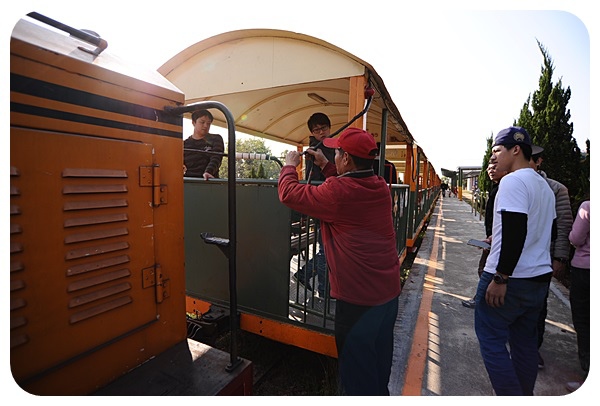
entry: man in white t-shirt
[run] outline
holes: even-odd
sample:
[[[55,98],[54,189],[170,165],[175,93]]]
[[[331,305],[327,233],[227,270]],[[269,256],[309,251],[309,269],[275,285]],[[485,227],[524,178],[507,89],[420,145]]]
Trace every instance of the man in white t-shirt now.
[[[555,226],[555,197],[547,182],[529,166],[532,149],[531,139],[526,130],[520,127],[510,127],[499,132],[495,138],[490,161],[496,164],[497,170],[509,172],[500,182],[494,205],[492,236],[492,245],[476,292],[475,327],[483,360],[496,395],[532,395],[538,371],[537,323],[552,276],[552,261],[550,255],[550,245]]]

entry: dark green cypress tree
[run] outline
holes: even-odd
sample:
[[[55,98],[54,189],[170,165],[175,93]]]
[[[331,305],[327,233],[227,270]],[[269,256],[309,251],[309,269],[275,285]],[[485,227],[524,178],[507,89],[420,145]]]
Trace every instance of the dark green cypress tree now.
[[[257,175],[257,178],[261,179],[265,179],[266,177],[265,170],[262,162],[260,162]]]
[[[573,197],[574,203],[572,208],[575,214],[578,209],[580,204],[585,200],[590,199],[590,142],[589,138],[586,142],[586,151],[583,158],[581,163],[582,169],[579,179],[581,187],[580,191]]]
[[[564,184],[569,190],[572,204],[585,187],[581,182],[582,166],[582,153],[573,135],[573,125],[570,121],[571,117],[570,111],[567,106],[571,96],[570,86],[564,89],[560,78],[556,84],[551,83],[554,70],[553,62],[548,52],[538,40],[537,42],[544,59],[539,82],[539,89],[529,96],[520,113],[515,125],[523,127],[528,131],[532,138],[533,143],[544,148],[542,170],[546,172],[547,176]]]
[[[487,173],[487,169],[491,155],[492,145],[494,136],[493,134],[488,138],[486,139],[487,149],[484,155],[482,163],[482,169],[479,175],[478,180],[479,189],[483,192],[490,192],[492,183]]]

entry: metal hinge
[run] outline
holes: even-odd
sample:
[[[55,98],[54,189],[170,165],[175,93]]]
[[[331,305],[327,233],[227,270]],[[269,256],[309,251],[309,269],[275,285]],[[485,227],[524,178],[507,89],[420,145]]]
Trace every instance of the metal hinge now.
[[[169,279],[164,277],[161,266],[159,264],[155,264],[153,267],[142,269],[142,275],[143,279],[142,284],[143,289],[148,288],[155,286],[156,300],[157,303],[162,303],[162,301],[170,296],[170,288]]]
[[[168,189],[166,185],[160,184],[160,165],[153,165],[151,166],[141,166],[139,169],[139,183],[140,187],[152,187],[152,203],[154,207],[169,203],[168,202]]]

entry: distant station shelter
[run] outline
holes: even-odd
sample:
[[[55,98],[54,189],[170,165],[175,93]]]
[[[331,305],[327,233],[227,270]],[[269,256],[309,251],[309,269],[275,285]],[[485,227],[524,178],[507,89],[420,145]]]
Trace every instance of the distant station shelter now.
[[[442,175],[451,179],[451,188],[457,187],[458,191],[458,197],[461,201],[462,199],[463,184],[464,186],[465,184],[466,190],[474,190],[477,186],[479,174],[481,173],[482,167],[480,166],[459,166],[456,171],[454,171],[442,168]]]

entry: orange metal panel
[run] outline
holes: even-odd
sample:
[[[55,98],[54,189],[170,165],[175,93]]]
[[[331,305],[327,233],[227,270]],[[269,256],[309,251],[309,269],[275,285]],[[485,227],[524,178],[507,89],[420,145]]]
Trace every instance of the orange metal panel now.
[[[190,297],[191,296],[186,296],[186,313],[197,315],[201,315],[206,313],[209,311],[211,304],[202,300]]]
[[[156,116],[144,117],[126,114],[115,109],[101,109],[90,106],[36,96],[12,91],[11,96],[11,102],[41,107],[59,112],[61,114],[48,117],[39,115],[36,120],[32,120],[30,115],[11,111],[11,124],[47,130],[65,131],[68,124],[68,131],[83,134],[101,135],[107,132],[115,132],[115,128],[104,124],[101,120],[112,123],[121,123],[123,127],[115,138],[139,139],[147,142],[157,137],[150,134],[134,130],[134,126],[146,127],[150,129],[162,129],[174,132],[181,132],[181,127],[156,120]],[[78,74],[71,70],[67,70],[34,62],[21,57],[11,56],[11,70],[21,76],[31,79],[42,81],[46,84],[56,85],[57,89],[82,92],[107,99],[107,103],[129,103],[160,111],[167,105],[176,105],[171,101],[137,93],[109,82],[100,82],[95,78]],[[94,117],[95,121],[86,120],[65,122],[60,116],[77,115],[84,117]]]
[[[26,380],[66,360],[77,356],[157,319],[155,288],[143,289],[141,271],[154,266],[153,211],[151,205],[151,189],[138,187],[138,166],[152,164],[152,145],[71,136],[17,129],[11,129],[11,165],[19,174],[10,178],[16,192],[11,198],[11,204],[19,211],[11,216],[11,223],[21,230],[11,236],[11,242],[21,247],[11,255],[11,263],[19,264],[19,270],[11,273],[11,282],[18,282],[22,288],[11,292],[11,319],[23,320],[23,324],[11,331],[11,361],[13,373],[17,380]]]
[[[334,336],[322,333],[286,323],[279,322],[274,320],[262,318],[262,317],[243,313],[240,317],[240,327],[242,330],[254,333],[276,341],[292,345],[325,355],[332,357],[337,358],[337,350]]]
[[[283,343],[288,344],[333,357],[337,357],[337,351],[335,343],[335,339],[333,336],[286,323],[280,322],[254,315],[243,313],[240,316],[240,328],[245,331],[253,333]],[[186,299],[186,312],[197,315],[207,313],[212,304],[187,296]]]
[[[70,37],[53,33],[29,23],[24,31],[17,24],[11,39],[11,301],[11,369],[16,382],[27,392],[42,395],[71,395],[88,394],[186,338],[183,232],[182,122],[164,115],[164,107],[183,104],[183,95],[152,72],[143,78],[125,74],[126,68],[110,58],[86,56],[77,50],[77,41]],[[154,177],[149,185],[140,181],[140,166],[153,168]]]

